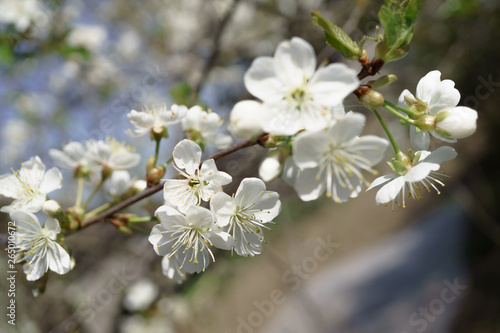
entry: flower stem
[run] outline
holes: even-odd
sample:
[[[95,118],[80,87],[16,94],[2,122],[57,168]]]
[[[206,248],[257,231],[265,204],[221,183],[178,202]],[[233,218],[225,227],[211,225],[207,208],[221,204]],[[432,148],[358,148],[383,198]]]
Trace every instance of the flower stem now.
[[[87,199],[85,202],[82,207],[85,209],[86,209],[88,205],[91,201],[92,199],[97,193],[101,188],[104,183],[105,180],[103,179],[96,187],[89,197]]]
[[[132,225],[128,224],[127,227],[131,229],[135,230],[142,233],[149,236],[150,232],[143,229],[135,226],[136,225]]]
[[[399,118],[410,124],[415,125],[415,121],[411,119],[408,115],[404,115],[397,111],[398,110],[399,110],[406,113],[407,112],[414,114],[414,113],[404,108],[398,106],[390,102],[386,101],[384,101],[383,107],[390,112]]]
[[[156,140],[155,152],[154,159],[154,167],[156,167],[158,159],[159,151],[160,146],[161,138]]]
[[[103,212],[87,220],[84,220],[81,224],[81,228],[84,228],[90,225],[98,222],[116,213],[133,204],[162,190],[164,186],[164,182],[160,182],[160,183],[153,186],[149,187],[137,194],[123,201]],[[226,156],[239,150],[259,144],[262,144],[269,135],[266,133],[262,133],[257,139],[244,141],[234,145],[224,150],[209,157],[209,159],[217,159]]]
[[[173,155],[169,160],[164,163],[163,166],[165,169],[169,166],[167,165],[170,164],[173,160]]]
[[[84,185],[84,181],[83,177],[78,177],[78,182],[77,195],[75,205],[76,207],[80,207],[81,206],[83,190]]]
[[[102,205],[98,207],[84,215],[84,220],[92,217],[100,213],[113,206],[117,202],[109,202],[107,203]]]
[[[145,217],[135,217],[129,218],[128,223],[136,223],[153,222],[158,222],[158,219],[154,216],[147,216]]]
[[[393,103],[386,100],[383,106],[391,112],[395,113],[394,112],[394,110],[398,110],[402,112],[403,112],[409,116],[409,118],[418,118],[419,114],[417,114],[414,112],[406,108],[405,108]],[[411,123],[411,121],[405,118],[401,118],[403,119]],[[398,112],[399,116],[403,116],[399,113]],[[393,110],[389,110],[390,107]]]
[[[378,110],[372,109],[373,112],[376,116],[383,128],[387,135],[396,154],[400,153],[401,152],[391,133],[383,120],[377,111]]]

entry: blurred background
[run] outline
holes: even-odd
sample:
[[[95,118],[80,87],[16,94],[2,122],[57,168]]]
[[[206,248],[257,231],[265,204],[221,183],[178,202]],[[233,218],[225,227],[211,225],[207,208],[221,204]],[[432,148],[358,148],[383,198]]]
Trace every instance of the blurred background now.
[[[500,68],[498,61],[500,54],[500,2],[493,0],[428,0],[417,26],[409,56],[382,68],[381,74],[396,73],[398,81],[380,90],[388,100],[395,101],[404,88],[414,91],[419,79],[431,70],[440,69],[443,78],[452,79],[462,96],[460,104],[476,109],[480,115],[476,135],[453,145],[460,155],[443,166],[450,178],[440,196],[433,193],[392,212],[390,207],[375,206],[374,192],[364,193],[346,204],[337,205],[326,198],[305,204],[281,179],[268,183],[268,188],[279,191],[284,205],[276,226],[266,234],[267,243],[262,254],[254,258],[240,258],[223,252],[206,272],[179,285],[161,275],[161,261],[143,234],[121,235],[111,224],[99,223],[66,238],[78,265],[64,277],[51,274],[45,293],[36,298],[21,269],[17,275],[17,315],[15,328],[1,320],[1,332],[304,332],[487,333],[500,332],[500,232],[499,215],[500,164],[498,150]],[[250,96],[245,89],[242,76],[255,56],[272,55],[279,41],[300,35],[314,46],[320,60],[342,61],[340,54],[326,46],[322,29],[313,25],[309,10],[316,9],[359,41],[363,35],[376,36],[377,13],[383,1],[259,0],[152,0],[148,1],[0,0],[0,174],[5,174],[37,153],[48,166],[54,165],[47,152],[72,140],[103,139],[108,136],[131,143],[146,158],[155,151],[149,139],[131,140],[123,131],[130,127],[126,115],[130,110],[153,104],[192,103],[184,98],[190,94],[226,119],[234,103]],[[255,176],[266,151],[258,146],[220,160],[217,165],[231,174],[235,181],[226,190],[231,192],[243,177]],[[70,173],[64,173],[64,188],[53,195],[65,207],[72,206],[76,185]],[[138,204],[133,209],[152,213],[162,200],[159,195]],[[182,132],[171,131],[170,148],[164,145],[159,160],[166,160]],[[385,136],[371,115],[364,133]],[[346,109],[366,113],[352,96],[345,100]],[[1,292],[7,294],[6,270],[0,270]],[[395,122],[390,125],[404,143],[406,132]],[[1,213],[0,231],[5,235],[8,216]],[[138,178],[144,177],[143,164],[134,171]],[[8,298],[0,297],[0,307],[6,309]],[[99,197],[92,202],[96,206],[106,198]],[[348,65],[359,70],[359,64],[350,61]],[[382,164],[380,171],[386,174],[390,169]],[[6,256],[1,256],[2,267],[6,267]],[[0,206],[9,202],[1,198]]]

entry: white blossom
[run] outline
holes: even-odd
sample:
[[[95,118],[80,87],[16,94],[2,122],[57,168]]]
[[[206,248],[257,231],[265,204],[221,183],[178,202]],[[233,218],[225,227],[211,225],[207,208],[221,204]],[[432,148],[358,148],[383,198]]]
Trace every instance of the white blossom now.
[[[259,57],[255,59],[244,77],[245,85],[249,92],[263,102],[263,119],[262,126],[264,131],[282,135],[293,135],[303,129],[310,131],[319,131],[325,128],[332,118],[330,107],[340,104],[345,97],[358,87],[359,83],[356,72],[343,64],[331,64],[316,70],[316,58],[312,46],[302,39],[296,37],[289,41],[284,41],[278,47],[273,58],[269,57]]]
[[[137,165],[140,161],[140,155],[134,152],[133,148],[124,144],[123,142],[119,142],[115,139],[106,138],[106,141],[98,140],[100,141],[92,140],[86,141],[87,157],[91,162],[103,167],[107,167],[113,170],[122,170],[131,168]]]
[[[476,124],[478,115],[476,111],[468,107],[458,106],[458,107],[441,110],[436,116],[436,131],[445,137],[459,139],[465,138],[473,134],[476,130]]]
[[[428,107],[426,111],[429,115],[434,116],[440,111],[447,108],[451,108],[456,107],[460,99],[460,94],[458,90],[454,88],[454,82],[450,80],[440,80],[441,74],[439,70],[434,70],[425,75],[417,84],[416,97]],[[416,149],[425,150],[429,149],[431,135],[440,140],[451,143],[457,140],[444,137],[433,131],[420,130],[414,126],[410,126],[410,139],[412,144]],[[415,101],[416,99],[408,90],[404,90],[399,97],[399,104],[404,107],[408,107],[408,105],[403,98],[407,96]]]
[[[376,204],[386,204],[392,201],[393,210],[395,204],[404,207],[406,206],[406,196],[411,197],[414,199],[421,199],[421,190],[426,189],[429,193],[433,188],[439,195],[440,192],[436,185],[444,186],[443,180],[444,174],[439,171],[441,164],[454,158],[458,155],[452,147],[443,146],[432,152],[426,151],[418,151],[408,171],[398,174],[391,174],[380,177],[373,181],[373,182],[367,190],[375,189],[379,189],[376,196]]]
[[[127,289],[123,300],[123,304],[126,309],[130,311],[142,311],[147,309],[155,300],[159,294],[159,290],[158,286],[148,279],[144,278],[137,281]]]
[[[47,15],[48,13],[39,0],[2,0],[0,3],[0,23],[13,24],[18,32],[23,32],[29,28],[31,24],[36,18],[47,19]]]
[[[21,261],[25,261],[24,267],[24,271],[27,276],[27,280],[32,281],[40,279],[49,269],[59,274],[66,274],[71,268],[71,260],[69,255],[56,240],[57,235],[61,231],[59,223],[56,219],[47,219],[42,229],[37,217],[32,213],[21,210],[18,210],[10,213],[11,219],[17,226],[15,243],[17,252],[24,252]]]
[[[217,193],[222,191],[222,186],[232,182],[232,177],[224,172],[218,171],[214,159],[205,160],[200,168],[201,154],[201,149],[197,144],[190,140],[184,139],[177,144],[173,152],[173,160],[172,164],[183,179],[166,179],[164,186],[164,198],[166,203],[177,207],[180,211],[184,212],[194,205],[199,205],[202,201],[208,201]]]
[[[228,129],[234,137],[241,139],[249,139],[260,134],[262,131],[261,121],[262,115],[262,107],[260,102],[248,100],[237,102],[230,113]]]
[[[283,170],[283,166],[280,160],[279,154],[272,154],[272,153],[265,157],[265,158],[262,162],[259,168],[259,177],[266,182],[269,182],[279,177]]]
[[[262,245],[264,237],[262,228],[270,229],[265,225],[270,222],[278,215],[281,210],[281,204],[278,192],[267,191],[264,182],[257,178],[244,178],[234,195],[230,196],[222,192],[215,195],[210,202],[211,209],[216,217],[216,221],[217,225],[223,228],[234,237],[235,245],[234,249],[237,254],[244,256],[253,256],[262,252]]]
[[[15,200],[8,206],[1,207],[0,211],[8,213],[12,211],[22,209],[29,212],[36,212],[40,211],[44,203],[47,199],[47,194],[62,187],[62,175],[59,170],[55,167],[45,172],[45,166],[39,157],[35,156],[22,164],[21,169],[11,174],[7,174],[0,176],[0,194],[7,197],[13,198]]]
[[[213,216],[209,209],[201,207],[193,206],[184,214],[172,207],[165,205],[157,209],[155,216],[159,219],[160,224],[154,226],[148,239],[153,246],[156,253],[161,256],[166,256],[170,259],[177,255],[180,270],[187,273],[198,273],[205,270],[211,261],[216,261],[211,249],[212,245],[218,248],[227,250],[231,248],[234,244],[229,234],[220,230],[214,223]]]
[[[136,127],[132,130],[127,130],[126,133],[135,137],[140,137],[152,133],[160,134],[166,130],[169,125],[175,124],[181,122],[188,112],[186,106],[173,104],[169,110],[165,104],[159,107],[147,108],[141,111],[131,110],[127,115],[128,119]]]
[[[389,144],[388,140],[372,135],[358,137],[365,125],[365,116],[358,113],[351,113],[335,122],[324,131],[318,132],[304,132],[298,135],[294,142],[293,160],[287,162],[285,166],[285,176],[294,187],[302,200],[306,201],[315,200],[326,191],[326,196],[331,198],[338,203],[346,202],[350,198],[355,198],[361,192],[363,183],[368,187],[369,183],[362,174],[362,170],[375,174],[373,167],[381,161]],[[289,169],[294,167],[294,171]]]
[[[77,25],[71,30],[66,38],[68,45],[76,47],[83,47],[90,51],[95,52],[103,45],[107,38],[107,33],[104,27],[99,25]]]
[[[209,112],[202,110],[200,106],[192,106],[187,112],[186,117],[182,119],[182,127],[188,138],[204,146],[212,145],[219,149],[223,149],[229,146],[233,139],[228,135],[221,133],[216,133],[223,122],[219,115],[214,112]]]

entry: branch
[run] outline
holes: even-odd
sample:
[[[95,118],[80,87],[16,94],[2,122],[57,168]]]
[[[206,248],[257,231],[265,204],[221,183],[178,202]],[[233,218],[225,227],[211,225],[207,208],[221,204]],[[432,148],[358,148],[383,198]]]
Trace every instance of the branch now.
[[[89,219],[82,222],[80,228],[84,228],[90,225],[106,219],[118,212],[137,202],[158,192],[163,189],[164,182],[160,182],[160,183],[148,188],[99,214]],[[205,161],[209,159],[213,159],[216,160],[240,150],[257,144],[262,145],[268,138],[268,133],[263,133],[255,140],[247,140],[234,145],[211,156],[203,161],[200,165]]]

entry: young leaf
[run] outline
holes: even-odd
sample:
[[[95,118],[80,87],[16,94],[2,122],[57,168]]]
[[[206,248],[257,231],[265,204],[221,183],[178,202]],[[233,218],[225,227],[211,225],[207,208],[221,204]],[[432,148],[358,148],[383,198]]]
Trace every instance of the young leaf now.
[[[320,11],[314,10],[310,12],[313,17],[313,23],[323,28],[327,42],[327,44],[331,46],[340,51],[344,58],[351,60],[358,60],[360,56],[361,51],[357,43],[352,40],[347,33],[342,30],[339,26],[335,25],[321,15]]]
[[[379,17],[381,24],[384,29],[384,40],[377,45],[377,57],[387,62],[394,61],[403,58],[408,52],[410,42],[412,38],[415,25],[420,11],[425,0],[406,0],[402,1],[392,0],[386,0],[379,13]]]

